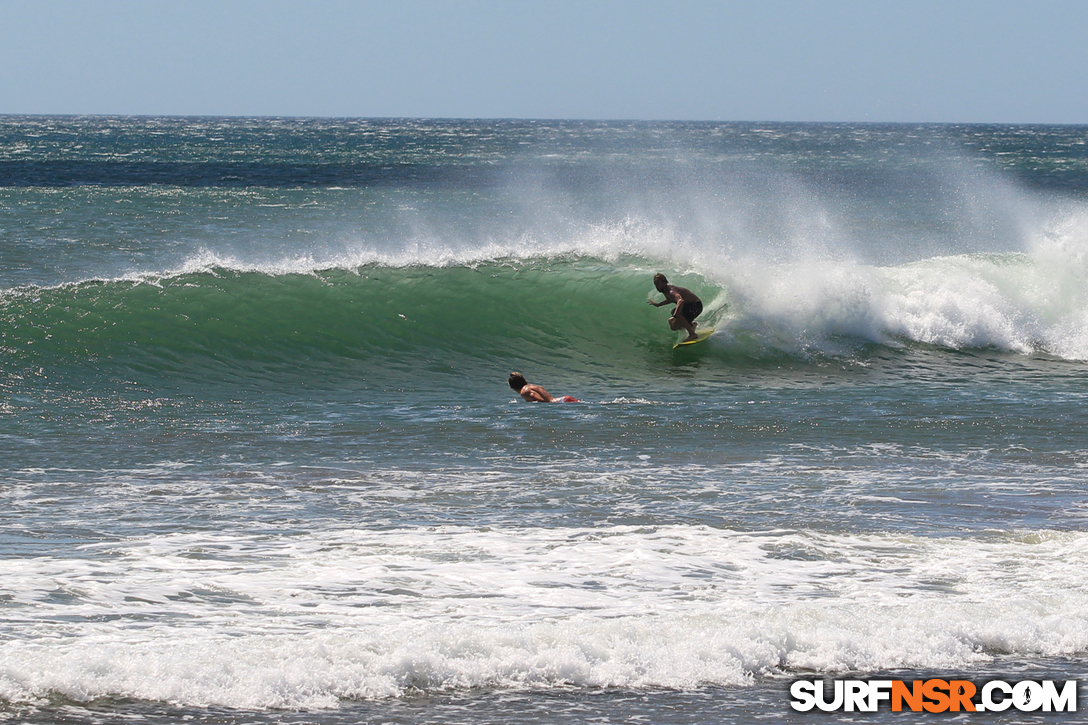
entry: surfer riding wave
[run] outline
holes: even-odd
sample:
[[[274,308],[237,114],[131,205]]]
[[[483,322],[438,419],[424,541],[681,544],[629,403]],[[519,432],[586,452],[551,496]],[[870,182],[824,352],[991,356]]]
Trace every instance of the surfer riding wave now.
[[[688,289],[670,284],[664,274],[659,273],[654,276],[653,281],[656,289],[667,298],[659,303],[647,299],[648,304],[658,307],[671,303],[675,303],[675,307],[669,321],[670,328],[675,331],[682,329],[689,333],[684,342],[698,340],[695,328],[695,318],[703,312],[703,305],[701,299]]]

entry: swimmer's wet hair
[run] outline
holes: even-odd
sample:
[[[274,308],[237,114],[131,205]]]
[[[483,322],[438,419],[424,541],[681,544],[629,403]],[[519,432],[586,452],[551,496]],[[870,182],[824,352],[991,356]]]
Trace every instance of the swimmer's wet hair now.
[[[519,372],[511,372],[509,378],[508,383],[512,389],[519,391],[526,385],[528,384],[523,375]]]

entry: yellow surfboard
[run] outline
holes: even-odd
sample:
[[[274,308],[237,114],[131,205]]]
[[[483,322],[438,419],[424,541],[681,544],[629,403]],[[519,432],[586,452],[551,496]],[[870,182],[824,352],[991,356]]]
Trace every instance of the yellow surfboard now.
[[[687,340],[676,343],[672,348],[675,349],[682,346],[693,345],[704,341],[709,338],[714,331],[714,328],[705,328],[703,329],[697,329],[696,332],[697,337],[693,340]]]

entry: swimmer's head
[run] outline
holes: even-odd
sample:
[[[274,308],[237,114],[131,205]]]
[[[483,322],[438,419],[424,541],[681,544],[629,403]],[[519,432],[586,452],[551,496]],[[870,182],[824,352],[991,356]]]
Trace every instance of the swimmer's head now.
[[[516,391],[519,391],[528,384],[522,374],[518,372],[512,372],[509,377],[508,382],[511,388]]]

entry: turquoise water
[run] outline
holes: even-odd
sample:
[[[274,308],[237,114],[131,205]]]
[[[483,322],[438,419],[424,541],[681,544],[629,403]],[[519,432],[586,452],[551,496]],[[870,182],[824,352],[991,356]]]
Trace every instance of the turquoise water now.
[[[0,717],[21,722],[175,722],[579,722],[594,718],[687,722],[808,721],[788,707],[787,683],[802,675],[1078,679],[1088,650],[1085,363],[1088,358],[1088,129],[1075,127],[812,125],[0,117],[0,500]],[[715,333],[706,343],[676,350],[650,279],[656,271],[700,294]],[[525,404],[505,383],[511,370],[583,404]]]

